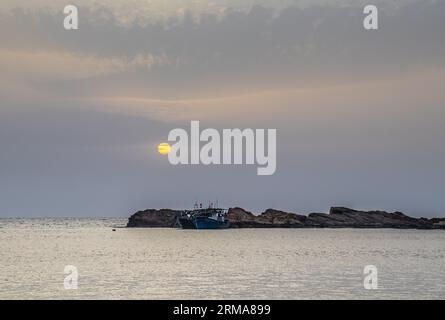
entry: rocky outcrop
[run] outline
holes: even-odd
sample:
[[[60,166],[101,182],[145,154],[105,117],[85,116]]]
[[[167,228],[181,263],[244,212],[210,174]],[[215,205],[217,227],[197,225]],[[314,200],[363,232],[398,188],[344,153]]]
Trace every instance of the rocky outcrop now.
[[[432,224],[433,222],[433,227],[439,229],[445,229],[445,218],[433,218],[429,220]]]
[[[162,209],[158,210],[154,209],[148,209],[143,211],[139,211],[132,215],[130,217],[127,224],[127,227],[150,227],[154,228],[156,227],[167,228],[178,227],[177,222],[177,215],[182,211],[167,209]]]
[[[257,216],[240,208],[230,208],[227,217],[230,222],[230,226],[233,228],[293,228],[304,227],[304,223],[307,218],[306,216],[281,211],[273,209],[268,209],[264,212],[261,215]]]
[[[359,211],[342,207],[331,207],[329,214],[317,213],[310,213],[307,220],[307,226],[316,227],[327,227],[372,228],[388,228],[411,229],[431,229],[434,227],[434,223],[428,219],[421,218],[419,219],[410,217],[400,212],[391,213],[383,211]]]
[[[445,229],[445,218],[435,218],[431,219],[410,217],[400,212],[395,212],[391,213],[383,211],[360,211],[342,207],[332,207],[329,213],[312,213],[307,216],[273,209],[268,209],[259,215],[257,215],[238,207],[229,209],[227,216],[231,228],[386,228],[409,229]],[[159,210],[153,209],[140,211],[132,215],[127,223],[127,227],[178,227],[177,222],[177,217],[181,211],[177,210],[163,209]]]

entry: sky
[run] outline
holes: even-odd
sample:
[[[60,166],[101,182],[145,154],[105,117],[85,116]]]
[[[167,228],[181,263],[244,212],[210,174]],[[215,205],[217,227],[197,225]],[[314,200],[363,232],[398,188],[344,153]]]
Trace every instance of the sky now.
[[[63,7],[70,3],[52,0],[18,1],[2,0],[0,9],[0,217],[82,217],[127,216],[135,211],[147,208],[191,208],[196,201],[206,203],[217,199],[223,207],[240,206],[256,213],[272,208],[299,213],[327,212],[330,206],[344,206],[367,210],[401,211],[414,216],[445,217],[445,91],[445,1],[424,0],[338,1],[242,1],[236,0],[154,1],[75,1],[79,8],[79,30],[69,31],[63,29]],[[173,166],[157,150],[157,144],[166,141],[170,129],[189,128],[191,120],[199,120],[202,128],[277,128],[277,172],[271,176],[256,176],[256,166]],[[363,28],[363,7],[374,3],[379,9],[379,30],[368,31]]]

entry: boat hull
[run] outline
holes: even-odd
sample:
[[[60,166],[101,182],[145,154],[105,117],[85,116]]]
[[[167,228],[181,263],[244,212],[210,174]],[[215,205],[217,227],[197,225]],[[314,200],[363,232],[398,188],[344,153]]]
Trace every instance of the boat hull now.
[[[229,226],[229,221],[225,220],[226,221],[217,221],[212,219],[199,217],[194,219],[194,223],[196,227],[196,229],[227,229]]]
[[[179,218],[179,222],[182,228],[185,229],[227,229],[229,226],[229,221],[227,220],[223,221],[219,221],[205,217],[197,217],[193,218]]]
[[[196,229],[196,227],[192,219],[188,218],[179,218],[178,220],[180,225],[182,229]]]

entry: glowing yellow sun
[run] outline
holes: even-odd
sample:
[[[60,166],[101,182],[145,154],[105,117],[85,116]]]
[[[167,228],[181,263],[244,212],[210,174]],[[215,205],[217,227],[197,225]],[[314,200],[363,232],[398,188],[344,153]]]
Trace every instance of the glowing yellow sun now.
[[[171,146],[167,143],[162,143],[158,145],[158,152],[163,155],[167,155],[171,150]]]

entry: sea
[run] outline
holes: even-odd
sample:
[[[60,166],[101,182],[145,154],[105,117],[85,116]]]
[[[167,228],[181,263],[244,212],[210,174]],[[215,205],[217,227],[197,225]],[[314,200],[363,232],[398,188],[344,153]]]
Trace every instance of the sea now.
[[[445,299],[445,230],[341,229],[258,229],[190,230],[155,228],[125,228],[126,219],[47,219],[0,219],[0,299],[257,299]]]

